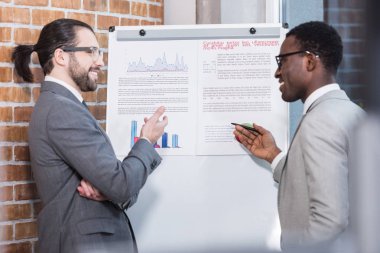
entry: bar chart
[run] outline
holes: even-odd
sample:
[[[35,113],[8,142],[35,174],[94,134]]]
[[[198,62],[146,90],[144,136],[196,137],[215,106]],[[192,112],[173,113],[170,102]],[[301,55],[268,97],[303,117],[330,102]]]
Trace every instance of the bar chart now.
[[[178,134],[170,134],[166,132],[164,132],[160,139],[154,145],[155,148],[180,148],[179,143],[179,138]],[[138,123],[136,120],[132,120],[131,123],[131,137],[130,148],[132,148],[135,143],[139,140],[139,135],[137,131],[138,127]],[[171,144],[170,141],[170,135],[171,137]]]

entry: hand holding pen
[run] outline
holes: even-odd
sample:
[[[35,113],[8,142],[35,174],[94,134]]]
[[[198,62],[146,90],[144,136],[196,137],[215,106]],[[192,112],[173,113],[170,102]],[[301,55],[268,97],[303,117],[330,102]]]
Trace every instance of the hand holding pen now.
[[[236,126],[237,125],[242,127],[247,130],[248,130],[253,133],[253,134],[257,136],[258,135],[260,134],[255,128],[247,125],[247,124],[231,123],[231,124]]]
[[[277,146],[275,141],[271,132],[260,126],[256,124],[252,124],[252,127],[242,124],[233,123],[235,126],[235,131],[233,132],[237,141],[238,141],[248,149],[253,155],[257,157],[265,160],[272,164],[273,160],[281,151]]]

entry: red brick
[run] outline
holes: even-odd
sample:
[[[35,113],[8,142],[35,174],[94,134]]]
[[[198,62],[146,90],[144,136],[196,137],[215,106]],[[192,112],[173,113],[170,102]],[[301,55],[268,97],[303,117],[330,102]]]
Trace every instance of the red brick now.
[[[136,16],[145,17],[147,16],[147,4],[138,2],[132,2],[131,5],[131,14]]]
[[[12,107],[0,107],[0,121],[3,122],[11,122],[13,120],[12,113]]]
[[[103,61],[106,67],[107,65],[108,67],[108,53],[103,53]]]
[[[65,16],[64,12],[63,11],[43,10],[35,9],[33,10],[32,11],[32,24],[35,25],[40,25],[42,26],[53,21],[57,19],[64,18]]]
[[[96,33],[96,36],[98,41],[101,48],[108,48],[108,33]]]
[[[30,88],[26,87],[0,87],[0,101],[5,102],[30,102],[31,100],[31,93]],[[1,74],[1,70],[0,72]]]
[[[102,106],[99,105],[95,106],[89,106],[89,109],[90,111],[94,116],[97,120],[105,120],[106,118],[106,106]]]
[[[36,52],[32,52],[31,57],[31,62],[34,64],[40,64],[39,61],[38,54]]]
[[[95,91],[91,92],[82,92],[83,99],[87,102],[96,102],[96,100],[97,96]]]
[[[107,12],[108,11],[107,4],[108,1],[106,0],[83,0],[83,9],[93,11]]]
[[[119,22],[120,22],[118,17],[109,16],[99,15],[98,14],[97,27],[99,29],[108,30],[110,26],[119,26]]]
[[[80,9],[81,5],[81,0],[51,0],[51,3],[52,7],[63,8],[72,9],[76,10]]]
[[[149,17],[158,18],[163,18],[163,7],[161,6],[153,5],[149,5]]]
[[[15,5],[19,5],[36,6],[47,6],[48,4],[48,0],[14,0]]]
[[[12,80],[12,68],[6,67],[0,67],[0,82],[11,82]]]
[[[16,243],[0,245],[0,252],[3,253],[31,253],[32,251],[32,243],[30,242],[19,242],[21,243]]]
[[[8,221],[22,219],[27,219],[32,217],[32,213],[31,206],[30,204],[12,204],[8,205],[0,205],[0,221]]]
[[[10,64],[11,60],[11,56],[13,48],[14,47],[0,46],[0,62],[9,62]]]
[[[1,8],[0,9],[0,24],[1,22],[8,23],[16,23],[29,24],[30,20],[30,18],[29,9],[25,8],[17,8],[7,7],[3,7]]]
[[[34,221],[35,222],[16,223],[15,228],[15,239],[17,240],[31,238],[37,237],[37,223]]]
[[[11,40],[11,28],[9,27],[0,27],[0,42],[10,42]]]
[[[40,87],[35,87],[37,88],[33,88],[32,92],[33,98],[33,102],[37,102],[38,99],[40,94]]]
[[[108,71],[104,70],[99,74],[99,79],[97,81],[98,84],[105,84],[107,81],[107,72]]]
[[[30,166],[28,165],[1,165],[0,168],[0,182],[17,181],[28,181],[32,179]]]
[[[33,77],[33,83],[41,83],[44,79],[44,74],[42,68],[38,67],[34,67],[30,69],[32,73]],[[21,83],[26,82],[15,72],[17,71],[14,71],[13,78],[14,82],[17,83]]]
[[[14,121],[17,122],[29,122],[31,117],[31,115],[33,111],[33,107],[15,107],[14,110]]]
[[[130,2],[127,0],[110,0],[110,12],[117,13],[125,14],[129,14],[130,12]]]
[[[0,187],[0,201],[12,201],[13,199],[13,186],[3,186],[5,187]]]
[[[22,200],[39,199],[36,186],[34,183],[30,183],[28,184],[19,184],[14,186],[15,196],[15,200]]]
[[[40,30],[25,28],[15,28],[14,35],[14,42],[17,44],[36,44],[37,41],[40,33]]]
[[[8,161],[12,160],[13,157],[12,152],[12,147],[10,146],[1,146],[0,149],[0,161]]]
[[[140,20],[136,19],[122,18],[121,20],[121,24],[119,25],[124,26],[135,26],[139,25]]]
[[[93,14],[89,14],[79,13],[71,12],[69,13],[68,14],[68,18],[75,19],[79,20],[88,24],[92,27],[96,26],[95,25],[95,15]]]
[[[155,25],[155,22],[145,20],[141,20],[141,23],[140,24],[144,26],[147,25]]]
[[[38,215],[42,209],[43,206],[41,201],[37,201],[33,203],[33,218],[37,218],[38,216]]]
[[[97,97],[97,101],[100,102],[106,102],[107,100],[107,89],[105,88],[100,88],[99,90],[98,88]]]
[[[27,126],[0,126],[0,141],[19,142],[27,142],[28,138]]]
[[[9,241],[13,239],[13,226],[11,225],[0,225],[0,241]],[[2,250],[1,252],[3,252]]]
[[[29,147],[27,146],[15,146],[14,149],[14,160],[17,161],[30,161]]]

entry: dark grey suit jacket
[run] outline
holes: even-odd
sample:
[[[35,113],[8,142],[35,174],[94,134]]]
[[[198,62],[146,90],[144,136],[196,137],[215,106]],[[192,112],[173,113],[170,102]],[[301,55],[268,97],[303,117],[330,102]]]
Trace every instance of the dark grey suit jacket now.
[[[279,182],[278,205],[282,234],[282,248],[287,249],[295,247],[310,246],[326,243],[335,238],[344,231],[348,224],[349,217],[348,186],[349,157],[352,149],[352,137],[356,127],[364,116],[364,111],[355,104],[350,101],[344,91],[338,90],[328,92],[313,103],[304,117],[295,135],[286,157],[282,159],[276,167],[274,173],[274,180]]]
[[[41,93],[33,113],[29,128],[29,144],[32,170],[39,194],[43,203],[43,207],[38,217],[39,243],[39,253],[78,252],[134,252],[134,246],[132,238],[132,232],[123,211],[112,203],[124,203],[131,204],[145,183],[149,174],[159,165],[161,158],[147,140],[139,140],[134,146],[126,158],[121,162],[116,157],[108,137],[88,110],[71,92],[59,84],[51,82],[44,82],[41,87]],[[77,191],[77,187],[83,177],[104,194],[110,201],[94,201],[80,196]],[[127,134],[121,138],[128,138]]]

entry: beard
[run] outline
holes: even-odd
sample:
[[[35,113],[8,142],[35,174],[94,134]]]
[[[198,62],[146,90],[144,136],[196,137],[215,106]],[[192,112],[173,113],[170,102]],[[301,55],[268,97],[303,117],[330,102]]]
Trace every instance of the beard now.
[[[88,73],[92,71],[96,71],[101,70],[97,67],[93,68],[92,66],[89,70],[87,70],[80,66],[75,56],[73,54],[71,58],[70,56],[69,69],[69,74],[72,79],[78,86],[82,92],[93,91],[97,90],[97,85],[96,80],[91,79]]]

